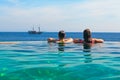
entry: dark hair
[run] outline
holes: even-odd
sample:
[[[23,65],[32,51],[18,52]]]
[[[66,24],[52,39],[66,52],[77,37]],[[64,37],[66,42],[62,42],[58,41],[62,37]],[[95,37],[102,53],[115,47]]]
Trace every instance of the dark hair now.
[[[83,43],[84,51],[85,52],[90,52],[91,50],[91,44],[89,43],[92,43],[91,34],[90,29],[85,29],[83,32],[84,44]]]
[[[85,42],[89,43],[93,42],[91,40],[91,34],[90,29],[85,29],[83,33],[83,37]]]
[[[59,31],[58,35],[59,39],[63,39],[65,37],[65,33],[62,29],[61,31]]]

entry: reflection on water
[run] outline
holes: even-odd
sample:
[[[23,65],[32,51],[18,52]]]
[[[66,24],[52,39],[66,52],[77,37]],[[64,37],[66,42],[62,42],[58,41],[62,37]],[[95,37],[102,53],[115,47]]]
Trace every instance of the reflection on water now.
[[[58,46],[58,51],[64,51],[65,44],[63,43],[59,43]]]
[[[91,54],[92,56],[91,52],[91,48],[92,46],[91,45],[93,44],[89,43],[84,43],[83,46],[83,50],[84,54],[85,62],[86,63],[92,62],[92,57]]]
[[[85,61],[83,62],[88,63],[92,62],[92,57],[91,53],[86,53],[88,54],[84,54]]]

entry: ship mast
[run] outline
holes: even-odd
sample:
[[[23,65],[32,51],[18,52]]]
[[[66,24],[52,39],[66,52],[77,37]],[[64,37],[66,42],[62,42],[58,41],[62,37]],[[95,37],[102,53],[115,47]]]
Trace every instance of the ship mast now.
[[[34,27],[32,29],[34,32]]]
[[[40,27],[38,27],[39,32],[38,30],[39,33],[40,31]]]
[[[34,28],[34,24],[32,30],[35,31]]]

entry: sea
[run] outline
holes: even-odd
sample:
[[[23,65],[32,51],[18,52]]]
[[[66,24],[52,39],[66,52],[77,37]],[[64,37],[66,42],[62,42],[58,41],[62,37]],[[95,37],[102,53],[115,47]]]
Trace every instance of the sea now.
[[[48,43],[47,40],[50,37],[58,39],[58,32],[44,32],[40,34],[30,34],[26,32],[0,32],[0,42],[4,42],[0,45],[0,80],[120,80],[120,33],[106,32],[94,32],[92,33],[92,37],[97,38],[101,38],[105,40],[105,42],[104,43],[92,44],[90,48],[88,49],[84,49],[84,45],[80,43],[70,43],[66,44]],[[82,32],[66,32],[66,38],[78,38],[83,39]],[[8,44],[5,42],[15,42],[17,43]]]
[[[58,39],[58,32],[44,32],[40,34],[30,34],[26,32],[0,32],[0,41],[45,41],[50,37]],[[92,35],[92,37],[96,38],[100,38],[105,40],[106,41],[120,41],[120,33],[118,32],[119,33],[109,32],[93,32]],[[83,35],[82,32],[66,32],[66,38],[71,38],[69,37],[74,38],[78,38],[83,39]]]

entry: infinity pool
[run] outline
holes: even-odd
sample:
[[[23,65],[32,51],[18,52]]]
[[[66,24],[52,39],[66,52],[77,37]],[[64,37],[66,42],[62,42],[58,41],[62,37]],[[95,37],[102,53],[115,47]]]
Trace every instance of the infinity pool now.
[[[49,44],[45,41],[22,41],[17,44],[0,44],[0,80],[120,80],[120,42],[106,42],[102,44],[96,44],[92,47],[90,52],[85,52],[84,53],[82,44],[76,44],[70,43],[72,44],[66,44],[63,46],[61,47],[57,45],[59,44],[51,43]]]

